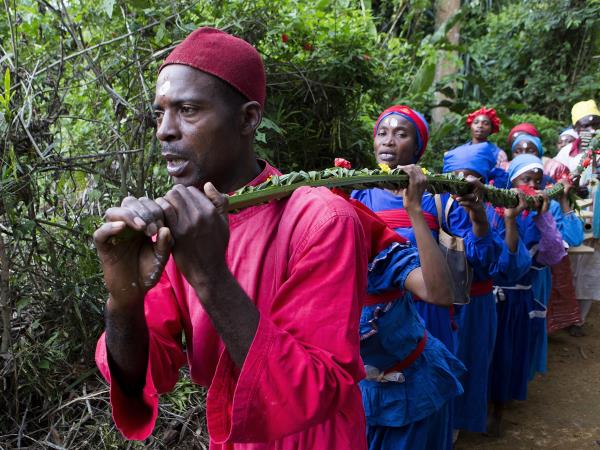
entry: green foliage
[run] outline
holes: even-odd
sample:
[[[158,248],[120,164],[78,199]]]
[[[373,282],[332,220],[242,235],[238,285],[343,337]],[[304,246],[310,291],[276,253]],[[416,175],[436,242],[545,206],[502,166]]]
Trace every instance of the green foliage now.
[[[582,2],[567,0],[555,0],[540,2],[522,1],[509,2],[497,12],[488,12],[483,20],[468,21],[463,28],[463,37],[469,44],[469,65],[465,73],[480,80],[480,84],[465,81],[464,92],[478,102],[492,105],[505,105],[504,113],[510,113],[510,104],[522,105],[527,110],[568,123],[570,106],[579,100],[596,97],[600,87],[598,50],[598,32],[600,28],[600,1]],[[479,8],[470,7],[471,18],[481,17]]]

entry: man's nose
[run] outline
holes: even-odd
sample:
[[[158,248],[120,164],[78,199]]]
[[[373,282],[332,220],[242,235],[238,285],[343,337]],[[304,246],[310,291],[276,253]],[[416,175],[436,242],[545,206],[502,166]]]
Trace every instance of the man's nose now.
[[[163,114],[160,120],[158,121],[156,135],[158,140],[165,142],[176,140],[180,138],[180,132],[176,116],[172,111],[167,110]]]

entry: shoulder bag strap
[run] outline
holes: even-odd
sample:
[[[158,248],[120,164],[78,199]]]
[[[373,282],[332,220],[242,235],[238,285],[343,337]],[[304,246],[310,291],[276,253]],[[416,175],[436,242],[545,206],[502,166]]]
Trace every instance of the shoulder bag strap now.
[[[441,231],[442,229],[442,218],[443,210],[442,205],[441,198],[440,194],[435,194],[434,197],[437,215],[439,226]]]

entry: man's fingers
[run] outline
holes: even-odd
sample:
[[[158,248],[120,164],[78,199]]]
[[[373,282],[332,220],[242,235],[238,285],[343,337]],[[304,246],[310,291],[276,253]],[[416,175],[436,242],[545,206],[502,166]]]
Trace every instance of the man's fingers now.
[[[207,182],[204,186],[204,192],[206,196],[212,203],[220,214],[223,215],[227,214],[228,210],[228,196],[219,192],[216,188],[211,182]]]
[[[138,199],[140,203],[150,215],[150,220],[156,227],[156,232],[162,227],[164,226],[164,215],[162,210],[160,206],[154,201],[146,197],[142,197]]]
[[[107,222],[103,224],[94,232],[93,237],[95,243],[97,247],[106,244],[111,237],[116,236],[123,231],[126,227],[126,223],[123,221],[116,221],[112,222]]]
[[[174,243],[170,230],[166,227],[163,227],[158,230],[157,239],[154,250],[157,258],[159,262],[163,265],[165,264],[169,257]]]
[[[174,206],[167,200],[165,198],[159,197],[155,201],[161,208],[163,212],[166,223],[169,227],[174,227],[177,225],[178,219],[177,213]]]
[[[104,218],[105,222],[110,222],[123,221],[126,225],[134,230],[139,231],[144,231],[146,226],[145,221],[138,215],[134,211],[124,207],[113,207],[108,209],[105,213]]]
[[[154,213],[156,213],[156,209],[152,207],[148,208],[146,205],[153,202],[147,198],[143,199],[139,199],[131,196],[125,198],[122,203],[122,207],[132,211],[137,216],[134,220],[141,225],[142,221],[143,223],[142,230],[149,236],[153,235],[157,232],[158,228],[156,221],[160,216],[156,218],[154,217]]]

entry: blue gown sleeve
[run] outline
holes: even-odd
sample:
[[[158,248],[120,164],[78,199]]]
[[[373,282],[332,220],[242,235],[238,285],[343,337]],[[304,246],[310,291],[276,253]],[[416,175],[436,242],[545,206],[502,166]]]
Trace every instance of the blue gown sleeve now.
[[[579,246],[583,242],[584,234],[584,229],[582,220],[572,211],[566,214],[563,213],[559,203],[553,200],[550,205],[550,211],[556,222],[557,227],[561,234],[564,241],[570,246]]]
[[[532,257],[520,235],[517,244],[517,248],[515,252],[511,252],[504,241],[505,231],[505,226],[504,219],[498,215],[493,207],[486,208],[490,229],[494,231],[495,239],[500,240],[497,244],[501,250],[496,261],[490,265],[489,271],[495,285],[512,285],[516,283],[525,275],[529,272],[532,264]]]
[[[464,239],[465,251],[469,264],[473,267],[485,272],[492,270],[491,266],[495,264],[500,256],[504,243],[502,239],[498,237],[497,232],[490,226],[487,234],[482,237],[478,237],[473,234],[472,225],[467,211],[454,201],[448,216],[448,224],[442,223],[448,228],[448,232]]]
[[[490,268],[490,275],[498,285],[511,285],[516,283],[529,272],[532,264],[532,259],[529,252],[521,239],[518,239],[516,252],[512,253],[503,241],[502,250],[498,259]]]
[[[420,261],[417,250],[418,249],[408,244],[395,243],[378,254],[369,265],[368,272],[368,293],[372,295],[379,294],[397,289],[404,290],[405,283],[408,276],[411,272],[420,266]]]

